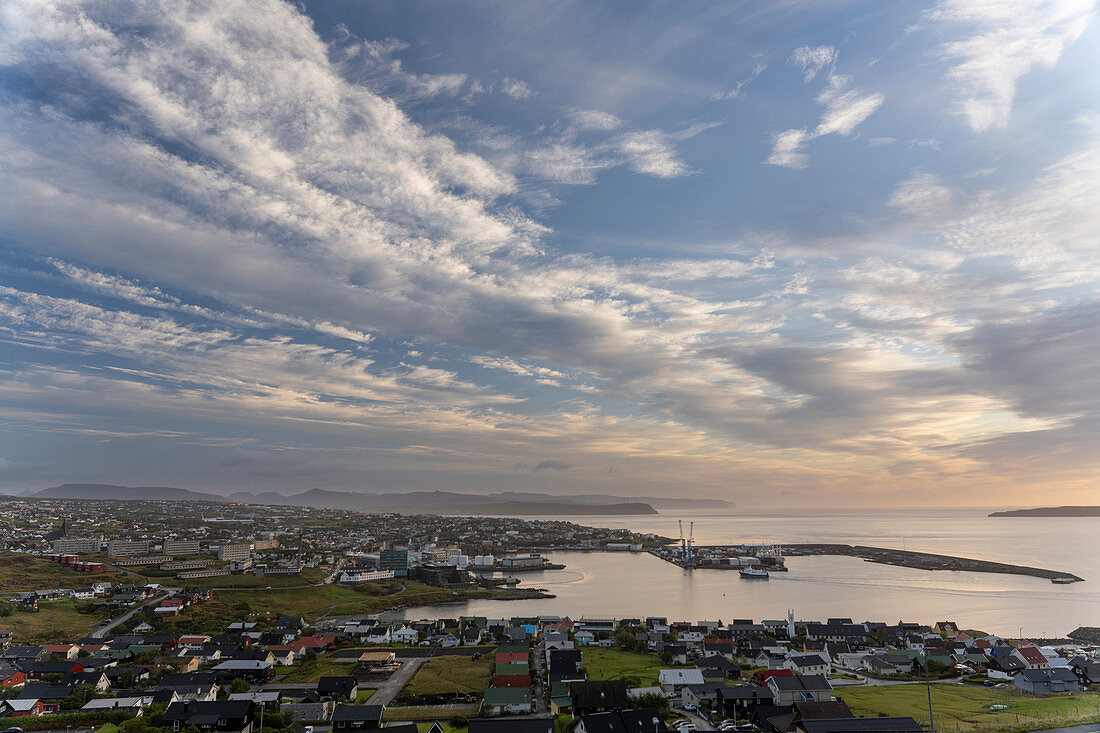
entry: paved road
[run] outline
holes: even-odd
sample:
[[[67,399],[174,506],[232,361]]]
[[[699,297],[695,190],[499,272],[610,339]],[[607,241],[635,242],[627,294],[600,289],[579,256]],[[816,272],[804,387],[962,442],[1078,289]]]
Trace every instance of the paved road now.
[[[714,731],[718,729],[695,712],[686,710],[678,706],[674,706],[673,711],[689,718],[695,725],[698,731]]]
[[[397,695],[405,684],[419,668],[423,664],[431,658],[413,658],[403,663],[400,669],[387,680],[378,686],[375,693],[368,702],[373,705],[388,705]]]
[[[544,673],[545,647],[543,642],[540,638],[533,650],[534,667],[533,686],[532,692],[535,703],[535,711],[536,715],[545,715],[549,713],[547,698],[548,692],[544,686]]]
[[[130,618],[142,610],[146,607],[159,602],[169,597],[176,589],[165,589],[166,592],[158,596],[155,596],[147,602],[133,608],[122,615],[114,619],[107,624],[97,628],[88,635],[92,638],[102,638]]]

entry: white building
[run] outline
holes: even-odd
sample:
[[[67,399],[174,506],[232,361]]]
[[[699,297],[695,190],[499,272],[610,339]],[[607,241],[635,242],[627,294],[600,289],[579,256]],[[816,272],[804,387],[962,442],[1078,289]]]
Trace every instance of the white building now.
[[[166,555],[190,555],[199,554],[201,549],[199,540],[171,539],[165,538],[162,544],[162,552]]]
[[[218,559],[224,561],[244,560],[251,556],[252,548],[251,543],[236,543],[232,544],[224,544],[219,547],[218,552]]]

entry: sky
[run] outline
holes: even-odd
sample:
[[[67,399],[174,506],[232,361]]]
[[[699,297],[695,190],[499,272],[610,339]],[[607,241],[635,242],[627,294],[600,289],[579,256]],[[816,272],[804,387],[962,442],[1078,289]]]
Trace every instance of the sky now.
[[[1094,0],[936,0],[929,2],[489,2],[209,0],[10,0],[0,5],[0,490],[23,491],[69,482],[172,485],[204,490],[519,490],[728,498],[742,506],[1094,505],[1100,497],[1100,37]]]

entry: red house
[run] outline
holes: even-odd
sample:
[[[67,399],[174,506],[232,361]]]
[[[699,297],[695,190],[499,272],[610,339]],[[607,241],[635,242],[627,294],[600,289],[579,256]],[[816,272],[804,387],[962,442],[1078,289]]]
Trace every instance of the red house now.
[[[20,717],[39,716],[43,714],[44,710],[43,702],[38,700],[11,699],[13,700],[0,700],[0,716],[5,717]]]
[[[14,687],[22,685],[26,683],[26,676],[24,672],[14,667],[0,663],[0,687]]]
[[[753,682],[758,685],[763,686],[767,686],[767,680],[772,677],[778,677],[793,676],[792,670],[788,669],[775,669],[773,670],[758,670],[753,676]]]

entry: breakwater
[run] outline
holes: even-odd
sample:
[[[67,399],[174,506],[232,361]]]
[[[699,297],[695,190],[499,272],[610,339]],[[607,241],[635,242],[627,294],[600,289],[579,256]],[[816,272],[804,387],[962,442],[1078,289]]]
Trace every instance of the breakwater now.
[[[786,556],[840,556],[859,557],[869,562],[934,571],[960,571],[1030,576],[1046,579],[1059,584],[1082,582],[1084,579],[1072,573],[1035,567],[947,555],[859,545],[823,543],[806,544],[781,544],[782,554]],[[747,548],[742,545],[698,546],[693,549],[694,556],[690,565],[677,558],[665,558],[677,565],[702,569],[721,566],[707,562],[708,556],[716,556],[730,553],[743,554]]]

